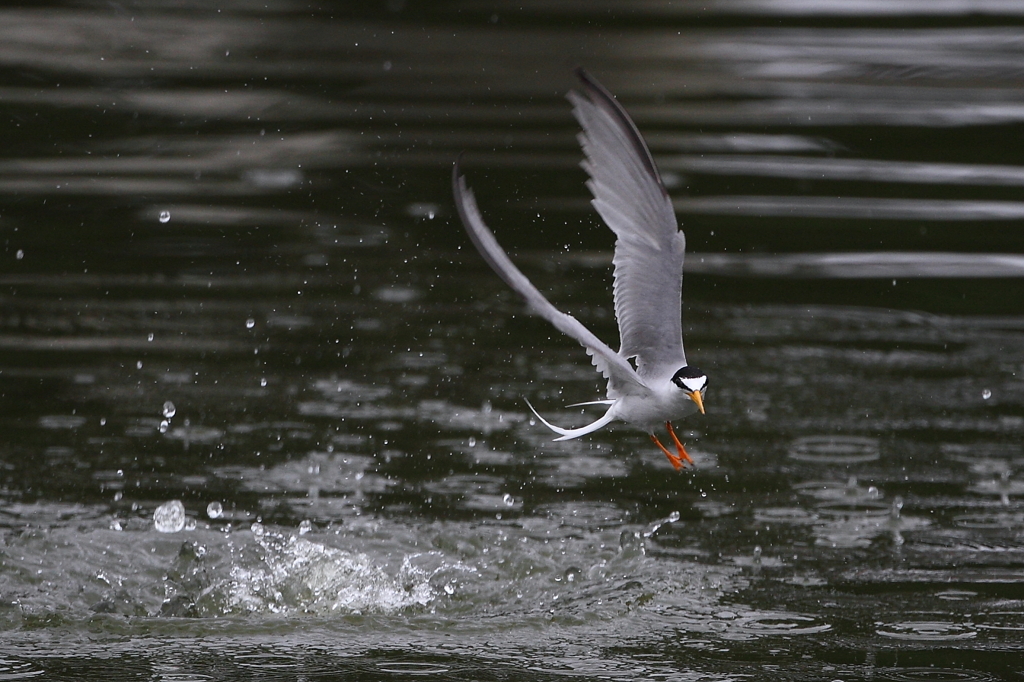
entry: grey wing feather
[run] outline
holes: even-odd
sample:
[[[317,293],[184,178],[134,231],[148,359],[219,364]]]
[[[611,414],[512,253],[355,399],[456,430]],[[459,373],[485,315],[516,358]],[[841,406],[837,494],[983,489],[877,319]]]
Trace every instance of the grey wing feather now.
[[[567,94],[583,131],[579,138],[587,159],[581,164],[591,179],[586,183],[594,197],[592,204],[617,237],[614,256],[614,300],[621,341],[620,355],[625,358],[636,358],[638,375],[647,383],[669,378],[686,363],[682,340],[681,317],[682,270],[685,251],[685,238],[678,225],[670,200],[648,148],[627,113],[606,90],[582,69],[575,71],[584,86],[586,97],[574,91]]]
[[[575,339],[585,347],[595,366],[608,380],[608,398],[616,398],[625,395],[647,394],[649,391],[626,360],[601,341],[574,317],[558,310],[542,295],[511,261],[502,249],[480,215],[473,193],[467,186],[464,177],[459,175],[459,162],[455,163],[452,176],[454,196],[459,215],[466,230],[477,249],[495,272],[514,290],[524,298],[530,308],[550,322],[559,330]]]

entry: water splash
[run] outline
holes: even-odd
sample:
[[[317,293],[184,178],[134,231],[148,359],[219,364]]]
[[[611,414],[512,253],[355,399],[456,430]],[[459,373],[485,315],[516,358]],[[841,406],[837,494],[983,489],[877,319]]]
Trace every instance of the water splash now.
[[[230,580],[226,588],[225,605],[228,612],[314,613],[346,612],[355,613],[392,613],[403,609],[427,606],[438,595],[430,582],[431,573],[417,566],[414,557],[406,556],[396,574],[390,574],[373,558],[366,554],[334,548],[294,536],[285,536],[260,526],[252,534],[262,552],[259,558],[242,557],[230,570]]]
[[[153,518],[154,527],[158,532],[165,533],[174,533],[179,532],[185,528],[186,520],[186,513],[183,503],[179,500],[171,500],[161,505],[154,511]]]

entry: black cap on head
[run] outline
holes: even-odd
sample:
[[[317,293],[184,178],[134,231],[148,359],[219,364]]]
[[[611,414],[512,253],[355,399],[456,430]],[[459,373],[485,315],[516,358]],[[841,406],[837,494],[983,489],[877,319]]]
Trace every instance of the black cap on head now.
[[[691,390],[683,384],[683,380],[690,379],[704,378],[706,383],[706,376],[704,372],[698,368],[691,366],[685,366],[676,372],[671,381],[684,390]]]

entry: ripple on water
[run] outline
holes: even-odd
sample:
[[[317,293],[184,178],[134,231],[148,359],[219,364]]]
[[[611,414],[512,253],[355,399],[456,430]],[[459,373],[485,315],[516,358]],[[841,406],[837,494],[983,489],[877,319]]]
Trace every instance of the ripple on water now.
[[[440,675],[450,672],[450,667],[440,664],[416,662],[396,661],[377,663],[376,667],[379,671],[387,673],[416,676],[425,675]]]
[[[832,626],[815,617],[781,612],[754,613],[740,618],[740,624],[743,630],[761,636],[784,635],[806,635],[820,633],[830,630]]]
[[[946,601],[966,601],[978,596],[978,592],[967,590],[960,590],[952,589],[939,592],[937,592],[935,596]]]
[[[796,439],[791,445],[788,454],[790,458],[802,462],[831,465],[838,464],[853,464],[875,461],[880,458],[878,439],[854,436],[830,436],[809,436]]]
[[[773,507],[769,508],[756,509],[754,513],[755,521],[759,523],[774,524],[807,525],[813,524],[818,521],[818,517],[810,512],[797,507]]]
[[[991,530],[1010,531],[1024,527],[1024,513],[998,512],[978,512],[958,515],[953,518],[954,525],[963,528],[975,530]]]
[[[14,660],[6,658],[0,657],[0,681],[29,679],[44,674],[45,671],[28,662]]]
[[[879,669],[874,671],[877,679],[890,680],[897,682],[978,682],[997,679],[990,675],[973,670],[925,667],[914,667],[893,670]]]
[[[38,423],[40,427],[48,429],[76,429],[81,426],[86,422],[86,417],[75,415],[46,415],[39,417]]]
[[[303,660],[297,656],[280,653],[258,652],[252,653],[238,653],[233,655],[233,659],[240,667],[256,669],[261,671],[272,670],[287,670],[299,668]]]
[[[841,502],[852,503],[865,502],[873,504],[882,498],[882,493],[874,486],[861,487],[856,477],[850,477],[846,482],[836,481],[805,481],[794,485],[795,490],[802,494],[824,502]]]
[[[1024,481],[1010,479],[1007,475],[1002,477],[979,481],[968,487],[968,491],[977,494],[998,496],[1006,500],[1010,496],[1019,496],[1024,495]]]
[[[762,637],[781,636],[788,637],[821,633],[831,630],[830,625],[813,616],[782,612],[734,612],[728,610],[716,612],[707,624],[707,628],[727,640],[750,640]]]
[[[951,641],[971,639],[977,636],[977,630],[973,625],[934,621],[917,621],[886,624],[882,624],[876,629],[876,633],[882,636],[900,640],[917,641]]]
[[[1012,633],[1011,637],[1020,637],[1019,633],[1024,632],[1024,615],[1017,611],[998,611],[985,613],[985,622],[978,624],[978,630],[987,630],[993,633],[1004,632]]]
[[[863,502],[854,504],[846,503],[833,503],[817,507],[822,522],[814,530],[816,545],[837,548],[868,547],[876,538],[889,534],[898,545],[903,543],[901,533],[926,528],[932,524],[928,519],[901,515],[902,502],[897,497],[892,504]]]

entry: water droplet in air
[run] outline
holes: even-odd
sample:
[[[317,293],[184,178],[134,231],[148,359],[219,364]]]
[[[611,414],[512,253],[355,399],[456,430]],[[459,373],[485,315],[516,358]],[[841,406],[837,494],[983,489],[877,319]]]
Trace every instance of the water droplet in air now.
[[[471,437],[468,439],[468,443],[469,447],[475,447],[476,445],[476,441],[475,437]]]
[[[300,535],[305,535],[313,530],[313,523],[307,519],[300,522],[298,530]]]
[[[143,365],[143,363],[141,360],[136,362],[137,369],[142,369]]]
[[[680,513],[677,511],[672,511],[666,519],[668,523],[674,523],[680,520]]]
[[[574,582],[583,574],[580,568],[574,567],[570,567],[566,569],[564,574],[564,578],[566,582]]]
[[[21,260],[24,258],[24,251],[20,249],[16,251],[16,259]]]
[[[454,594],[455,590],[455,589],[454,585],[450,583],[446,583],[444,586],[444,590],[446,594],[450,595]]]
[[[155,510],[153,516],[154,526],[157,531],[163,533],[171,533],[178,532],[184,529],[186,520],[185,509],[182,502],[178,500],[172,500],[161,505]]]
[[[209,518],[214,519],[220,518],[223,514],[223,505],[219,502],[215,501],[208,504],[206,511]]]
[[[165,210],[159,213],[159,223],[165,224],[169,222],[171,218],[170,212]]]
[[[982,392],[982,399],[987,400],[991,398],[992,394],[991,390],[985,388]]]
[[[248,318],[246,321],[246,328],[249,329],[253,329],[255,325],[255,320],[252,318]]]
[[[505,506],[510,507],[514,506],[515,502],[515,498],[511,495],[507,493],[503,495],[503,502]]]
[[[254,536],[258,538],[263,536],[265,532],[264,526],[259,522],[255,522],[249,527]]]
[[[892,520],[896,520],[900,519],[902,509],[904,505],[904,499],[900,496],[896,496],[893,500],[890,510],[890,517]]]
[[[176,408],[172,401],[166,401],[163,405],[162,412],[164,417],[169,419],[173,418],[176,414]]]
[[[265,378],[261,378],[260,383],[261,387],[266,387],[267,385],[267,379]]]
[[[759,545],[754,547],[752,555],[752,559],[754,564],[760,564],[761,562],[762,549]]]
[[[165,419],[160,422],[158,429],[161,434],[165,433],[169,430],[170,422]]]

